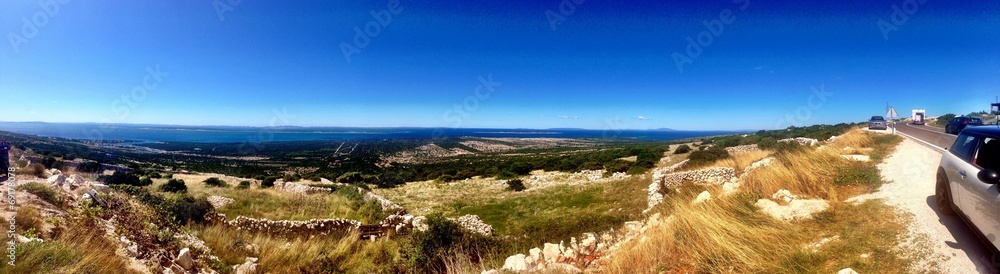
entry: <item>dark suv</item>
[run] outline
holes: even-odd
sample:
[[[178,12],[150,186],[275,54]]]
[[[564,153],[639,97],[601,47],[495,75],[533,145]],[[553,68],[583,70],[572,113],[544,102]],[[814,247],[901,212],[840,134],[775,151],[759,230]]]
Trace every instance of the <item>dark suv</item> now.
[[[957,117],[948,122],[948,123],[945,127],[945,132],[952,134],[958,134],[959,133],[968,126],[980,126],[984,124],[980,118],[968,117],[962,117]]]
[[[987,126],[989,127],[970,127],[960,132],[951,148],[943,154],[937,171],[936,190],[936,201],[941,213],[948,215],[957,215],[984,239],[995,252],[1000,243],[1000,194],[997,187],[1000,182],[1000,175],[996,172],[1000,171],[1000,127]]]

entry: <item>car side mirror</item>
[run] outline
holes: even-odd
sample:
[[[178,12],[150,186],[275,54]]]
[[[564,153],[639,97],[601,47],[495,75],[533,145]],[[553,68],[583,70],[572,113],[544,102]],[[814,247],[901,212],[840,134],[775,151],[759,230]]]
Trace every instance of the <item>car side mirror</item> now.
[[[984,169],[977,174],[978,179],[983,182],[989,184],[996,184],[1000,183],[1000,174],[997,173],[997,171],[990,169]]]

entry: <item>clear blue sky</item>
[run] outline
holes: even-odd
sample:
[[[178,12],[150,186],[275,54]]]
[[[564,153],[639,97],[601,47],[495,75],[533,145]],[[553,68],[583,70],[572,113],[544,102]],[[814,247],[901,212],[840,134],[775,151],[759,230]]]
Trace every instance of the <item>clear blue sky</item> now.
[[[376,126],[635,129],[668,128],[691,130],[716,129],[768,129],[786,126],[859,121],[883,113],[887,101],[906,117],[912,108],[925,108],[931,116],[949,112],[964,113],[984,109],[1000,92],[1000,2],[994,1],[887,1],[749,1],[710,1],[622,1],[586,0],[560,13],[560,1],[402,1],[389,12],[390,1],[245,1],[233,6],[215,6],[212,1],[67,1],[29,1],[0,2],[0,84],[0,121],[90,122],[221,125]],[[696,39],[704,31],[712,41],[679,70],[674,53],[687,55],[688,37]],[[366,46],[346,58],[341,44],[355,46],[355,26],[363,31],[368,23],[379,30]],[[482,98],[475,97],[480,76],[501,84]],[[150,87],[135,100],[121,101],[146,80]],[[811,99],[813,86],[831,93],[825,100]],[[703,24],[727,20],[716,36]],[[553,29],[547,11],[566,18]],[[370,13],[392,14],[384,27]],[[472,107],[455,113],[454,106],[465,102]],[[900,11],[893,24],[894,4]]]

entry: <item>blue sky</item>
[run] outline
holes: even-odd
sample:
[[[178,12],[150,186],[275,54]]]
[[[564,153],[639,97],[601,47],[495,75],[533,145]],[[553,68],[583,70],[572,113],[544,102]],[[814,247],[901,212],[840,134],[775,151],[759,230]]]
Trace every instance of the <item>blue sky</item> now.
[[[6,39],[0,45],[0,121],[84,122],[262,126],[275,125],[322,126],[375,126],[635,129],[670,128],[687,130],[769,129],[787,126],[861,121],[884,112],[887,101],[907,116],[912,108],[927,108],[929,116],[985,110],[1000,90],[1000,3],[993,1],[863,1],[857,4],[840,1],[626,1],[580,0],[552,1],[407,1],[289,1],[175,1],[75,1],[46,0],[0,2],[0,31]],[[355,27],[363,31],[369,24],[374,34],[367,43],[355,44]],[[703,45],[699,54],[688,55],[689,37],[696,42],[701,33]],[[678,69],[675,53],[691,58]],[[547,13],[564,18],[554,29]],[[359,48],[346,58],[342,44]]]

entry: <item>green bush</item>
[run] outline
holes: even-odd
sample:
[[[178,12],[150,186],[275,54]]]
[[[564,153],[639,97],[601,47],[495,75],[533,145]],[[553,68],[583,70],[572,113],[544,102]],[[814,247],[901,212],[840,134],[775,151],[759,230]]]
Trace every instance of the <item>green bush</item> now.
[[[206,220],[204,218],[207,213],[211,212],[212,207],[205,197],[195,198],[187,194],[167,198],[164,202],[162,208],[171,214],[174,221],[181,225],[184,225],[192,221],[196,223],[202,223]]]
[[[163,177],[160,173],[152,172],[153,173],[149,173],[148,176],[153,179],[158,179]]]
[[[103,172],[103,167],[100,163],[94,162],[86,162],[77,166],[77,171],[81,172],[90,173],[99,173]]]
[[[301,180],[301,176],[297,174],[293,173],[288,173],[283,176],[283,180],[286,182],[295,182]]]
[[[167,183],[159,186],[159,190],[163,192],[183,193],[187,193],[187,188],[183,180],[175,179],[170,179]]]
[[[938,119],[934,122],[934,126],[935,125],[943,127],[946,126],[948,122],[949,122],[956,117],[956,115],[951,113],[949,113],[936,118]]]
[[[122,185],[143,186],[147,186],[150,184],[143,184],[139,177],[132,173],[128,172],[116,171],[112,175],[105,178],[105,182],[110,185]]]
[[[163,178],[170,179],[174,178],[173,177],[173,174],[169,173],[165,175],[163,175]]]
[[[840,186],[862,185],[868,187],[871,191],[877,188],[881,185],[882,179],[877,166],[872,162],[850,161],[847,164],[836,168],[837,173],[837,177],[834,178],[834,184]]]
[[[140,179],[140,185],[147,186],[152,184],[153,183],[152,179],[149,178],[151,177],[144,177]]]
[[[686,144],[682,144],[675,149],[674,154],[682,154],[687,153],[691,151],[691,147]]]
[[[239,189],[245,189],[249,188],[251,182],[249,181],[243,180],[245,181],[241,181],[236,188]]]
[[[508,189],[517,192],[523,191],[524,190],[528,188],[522,183],[524,182],[520,179],[513,179],[507,181]]]
[[[626,173],[630,175],[640,175],[645,174],[648,170],[648,168],[641,166],[633,166],[629,168]]]
[[[446,258],[454,258],[460,254],[468,256],[472,263],[476,264],[482,261],[482,256],[493,253],[500,248],[500,242],[494,238],[484,236],[474,233],[468,233],[464,231],[455,223],[438,214],[427,215],[428,230],[424,232],[416,231],[411,237],[409,257],[409,269],[416,273],[446,273]]]
[[[211,177],[207,179],[202,182],[208,186],[215,187],[226,187],[229,185],[225,181],[215,177]]]
[[[707,165],[713,163],[718,160],[728,158],[730,157],[729,153],[723,147],[719,146],[713,146],[713,147],[703,150],[696,151],[691,153],[689,157],[689,166],[697,167]]]
[[[271,176],[264,179],[263,179],[261,184],[261,188],[269,188],[274,186],[274,184],[278,178],[276,177]]]

